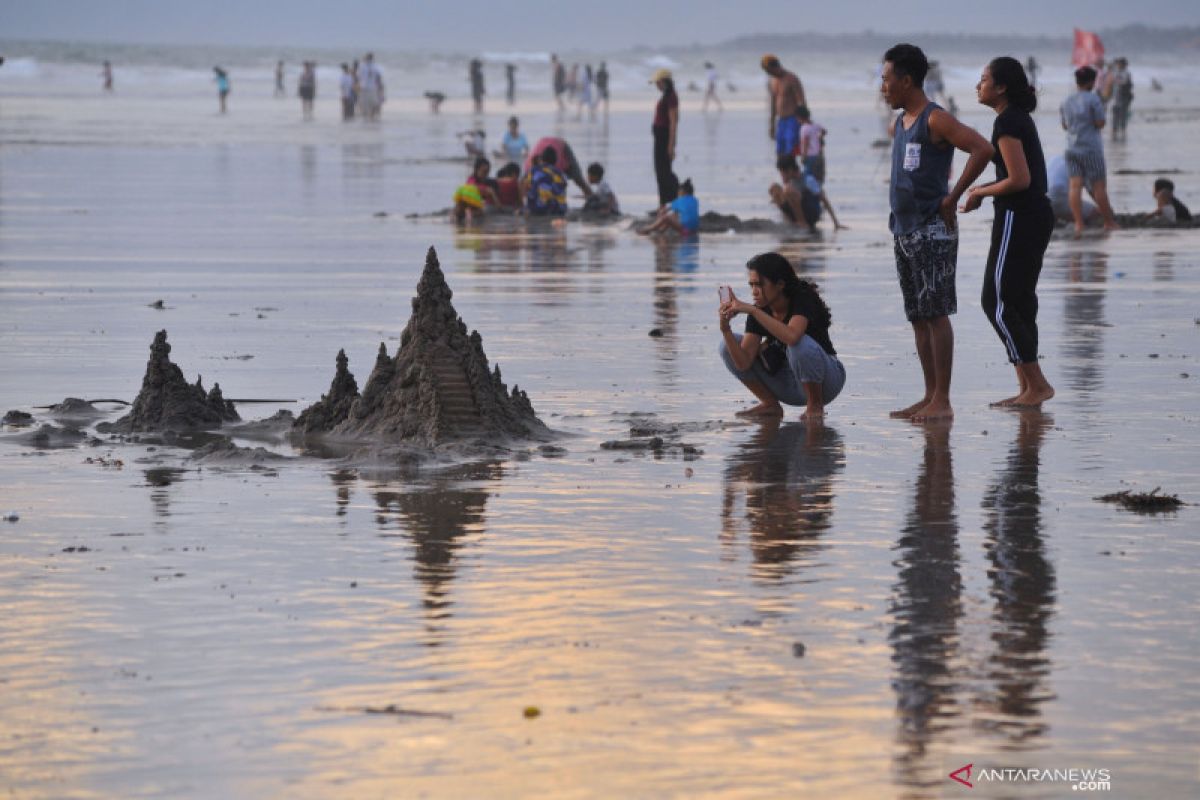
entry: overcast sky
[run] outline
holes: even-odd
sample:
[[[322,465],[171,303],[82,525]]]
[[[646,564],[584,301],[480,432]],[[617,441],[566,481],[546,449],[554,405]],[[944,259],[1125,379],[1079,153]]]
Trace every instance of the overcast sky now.
[[[869,28],[901,34],[921,32],[1006,33],[1069,35],[1073,27],[1099,29],[1139,22],[1160,27],[1200,25],[1200,0],[1013,0],[981,3],[917,0],[565,0],[558,2],[523,0],[340,0],[0,0],[0,38],[175,44],[282,45],[466,51],[544,51],[556,49],[621,49],[635,45],[711,44],[746,34],[811,30],[834,33],[859,32]]]

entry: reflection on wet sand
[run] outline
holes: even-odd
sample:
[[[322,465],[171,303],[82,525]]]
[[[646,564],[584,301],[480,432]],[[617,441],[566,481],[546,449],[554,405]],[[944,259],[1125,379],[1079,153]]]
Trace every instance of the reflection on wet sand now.
[[[1041,704],[1055,697],[1045,685],[1052,666],[1047,654],[1049,635],[1047,625],[1054,612],[1056,578],[1054,568],[1046,558],[1042,538],[1041,495],[1039,485],[1040,455],[1045,432],[1054,425],[1051,416],[1033,410],[1020,413],[1017,433],[1004,465],[983,497],[984,522],[993,608],[992,653],[986,664],[987,693],[977,701],[976,726],[1004,735],[1014,746],[1041,735],[1046,727],[1040,718]]]
[[[155,517],[154,523],[156,531],[161,533],[166,531],[167,520],[171,515],[170,507],[171,501],[171,486],[180,481],[187,470],[175,467],[154,467],[143,470],[147,486],[151,487],[150,498]]]
[[[950,439],[951,423],[932,423],[921,426],[924,437],[923,457],[914,484],[913,500],[896,549],[899,581],[895,584],[892,608],[895,623],[889,637],[893,649],[894,687],[897,697],[897,745],[894,764],[897,780],[907,787],[933,787],[945,780],[939,759],[926,757],[930,745],[950,729],[961,713],[955,694],[959,678],[954,664],[959,654],[959,631],[963,610],[954,479]]]
[[[1098,402],[1097,395],[1102,388],[1104,365],[1103,345],[1106,327],[1104,306],[1108,255],[1102,252],[1072,252],[1067,254],[1064,268],[1067,286],[1064,292],[1063,360],[1062,369],[1067,385],[1083,405],[1093,405]]]
[[[676,385],[679,377],[675,364],[679,356],[678,323],[679,311],[678,306],[679,276],[697,272],[701,245],[696,237],[675,237],[659,236],[654,239],[655,253],[653,295],[655,342],[658,361],[655,366],[655,373],[663,379],[663,388],[670,389]],[[715,316],[716,291],[713,287],[713,312]]]
[[[726,464],[721,515],[722,529],[721,539],[730,557],[739,535],[744,529],[748,534],[755,579],[777,581],[791,574],[798,568],[811,564],[821,549],[820,537],[830,528],[834,502],[833,477],[845,467],[844,445],[837,430],[820,423],[793,422],[788,424],[776,419],[762,423],[758,430],[730,456]]]
[[[346,518],[351,499],[351,489],[357,478],[357,473],[353,470],[343,469],[331,472],[329,476],[336,489],[336,509],[335,514],[339,519],[340,524],[344,527],[346,523]]]
[[[468,465],[440,473],[427,483],[393,490],[380,486],[373,491],[376,507],[375,521],[383,537],[402,536],[411,540],[414,546],[415,576],[425,590],[424,606],[430,625],[430,647],[442,643],[436,621],[450,617],[449,584],[455,576],[459,555],[465,535],[482,531],[486,520],[485,508],[490,492],[486,487],[472,486],[472,482],[495,481],[502,477],[503,469],[500,461]]]

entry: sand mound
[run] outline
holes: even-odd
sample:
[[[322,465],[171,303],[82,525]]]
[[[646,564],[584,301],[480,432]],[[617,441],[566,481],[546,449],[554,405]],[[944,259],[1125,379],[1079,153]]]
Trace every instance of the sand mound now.
[[[348,359],[343,348],[338,353],[336,359],[336,371],[328,393],[317,402],[302,412],[295,422],[295,428],[306,433],[329,431],[347,419],[353,404],[359,397],[358,385],[352,373],[348,369]],[[381,354],[386,358],[386,351]]]
[[[502,381],[499,368],[490,371],[478,331],[469,333],[451,303],[452,292],[446,283],[434,249],[430,248],[412,307],[413,313],[403,333],[397,355],[390,357],[382,343],[374,367],[360,395],[347,367],[344,353],[339,353],[338,366],[329,394],[301,414],[296,427],[304,432],[327,434],[333,438],[430,447],[456,442],[535,438],[549,433],[537,417],[527,395],[515,386],[510,393]]]
[[[128,414],[111,424],[103,423],[96,428],[103,432],[125,433],[139,431],[187,431],[211,429],[240,419],[232,403],[224,400],[219,385],[215,383],[211,391],[205,392],[199,375],[195,384],[187,383],[180,368],[169,360],[170,346],[167,342],[167,332],[163,330],[157,333],[150,348],[151,352],[141,389]]]

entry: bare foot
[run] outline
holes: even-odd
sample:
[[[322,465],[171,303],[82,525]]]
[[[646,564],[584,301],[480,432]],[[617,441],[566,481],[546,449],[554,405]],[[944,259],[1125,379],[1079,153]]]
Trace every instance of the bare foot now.
[[[1073,238],[1077,240],[1081,239],[1083,234],[1083,227],[1080,225],[1076,225],[1074,229]]]
[[[760,403],[752,407],[735,413],[735,416],[744,417],[774,417],[783,415],[783,408],[777,403],[772,404]]]
[[[1005,407],[1013,405],[1018,400],[1021,395],[1019,394],[1001,400],[990,403],[988,407]]]
[[[810,408],[801,414],[801,421],[818,421],[823,420],[824,414],[823,408]]]
[[[1104,227],[1104,231],[1108,232],[1120,230],[1120,225],[1114,221],[1110,222],[1105,222]]]
[[[1030,388],[1016,398],[1010,407],[1019,408],[1039,408],[1042,403],[1054,397],[1055,393],[1054,389],[1049,386],[1038,389]]]
[[[903,409],[893,411],[888,414],[892,418],[909,419],[917,412],[929,404],[929,398],[927,397]]]
[[[939,420],[952,419],[954,415],[953,410],[949,402],[943,401],[931,402],[912,414],[910,418],[912,422],[923,422]]]

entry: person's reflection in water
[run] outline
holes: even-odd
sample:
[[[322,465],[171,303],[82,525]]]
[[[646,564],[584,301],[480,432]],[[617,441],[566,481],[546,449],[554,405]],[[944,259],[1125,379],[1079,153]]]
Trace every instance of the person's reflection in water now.
[[[1051,666],[1047,655],[1048,623],[1054,612],[1056,575],[1044,552],[1039,477],[1041,447],[1046,430],[1053,426],[1052,418],[1035,410],[1021,411],[1016,438],[1004,466],[983,498],[985,544],[989,561],[994,630],[992,636],[994,651],[987,663],[989,691],[980,704],[991,713],[985,713],[977,724],[1006,736],[1011,742],[1024,742],[1043,733],[1046,727],[1040,716],[1040,704],[1054,697],[1045,684]]]
[[[167,521],[171,515],[170,507],[171,503],[171,486],[181,480],[186,470],[173,467],[154,467],[143,470],[147,486],[151,487],[150,498],[155,516],[155,529],[159,532],[166,532],[168,527]]]
[[[450,583],[455,576],[464,537],[481,532],[485,521],[485,506],[490,493],[487,488],[470,485],[475,482],[500,479],[503,469],[497,462],[470,465],[440,474],[428,485],[397,491],[379,489],[375,491],[376,517],[382,536],[407,536],[414,545],[415,576],[425,590],[423,605],[427,614],[428,646],[436,646],[442,643],[441,621],[451,616],[452,601],[448,597]]]
[[[346,523],[346,517],[351,498],[351,488],[357,477],[355,470],[344,469],[331,472],[329,476],[336,489],[336,507],[335,514],[339,519],[340,524],[344,527]]]
[[[678,355],[677,325],[678,321],[677,284],[677,273],[695,271],[700,247],[696,242],[679,242],[666,237],[658,237],[655,241],[655,269],[653,291],[654,325],[659,362],[655,372],[664,378],[668,387],[673,386],[677,376],[675,365]]]
[[[959,651],[959,624],[963,614],[955,493],[950,437],[951,421],[922,424],[924,439],[923,459],[915,480],[913,501],[896,548],[898,575],[892,606],[894,621],[890,637],[894,670],[893,687],[897,696],[898,732],[894,766],[901,784],[912,787],[935,787],[945,780],[940,759],[927,758],[928,747],[951,729],[960,713],[956,696],[958,676],[955,664]]]
[[[1163,251],[1154,253],[1153,282],[1169,282],[1174,280],[1175,276],[1174,270],[1177,254],[1169,251]]]
[[[1104,304],[1106,288],[1107,254],[1100,252],[1070,252],[1066,261],[1066,278],[1068,285],[1064,292],[1064,319],[1062,345],[1063,359],[1062,370],[1068,386],[1072,389],[1081,404],[1090,406],[1098,403],[1102,385],[1104,362],[1103,346],[1106,327]]]
[[[785,578],[798,568],[810,564],[824,547],[819,539],[830,527],[834,503],[834,476],[845,467],[844,443],[836,430],[818,421],[782,423],[780,417],[763,420],[757,431],[730,456],[725,467],[722,507],[722,543],[731,551],[741,530],[747,530],[753,563],[752,572],[756,579],[775,582]]]

